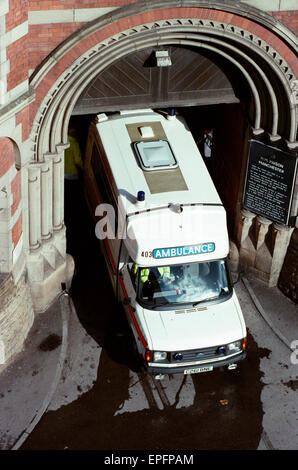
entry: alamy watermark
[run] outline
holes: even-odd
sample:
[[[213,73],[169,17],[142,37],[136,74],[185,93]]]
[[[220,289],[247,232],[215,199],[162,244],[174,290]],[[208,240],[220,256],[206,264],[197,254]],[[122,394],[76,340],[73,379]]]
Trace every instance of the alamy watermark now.
[[[167,205],[162,208],[150,207],[146,204],[142,205],[137,204],[128,206],[127,200],[119,195],[117,216],[113,205],[106,203],[99,204],[95,211],[95,216],[100,218],[95,227],[96,237],[101,240],[108,239],[129,239],[133,240],[137,239],[152,241],[159,241],[163,239],[169,241],[177,242],[181,236],[185,237],[186,231],[188,234],[200,232],[204,234],[206,224],[203,223],[206,216],[204,208],[194,211],[194,207],[185,209],[179,204],[171,204]],[[127,220],[126,216],[127,212],[130,216]],[[134,216],[138,213],[137,220]],[[218,221],[218,214],[216,215]]]
[[[298,340],[295,340],[291,342],[291,348],[293,351],[290,356],[291,364],[296,365],[298,364]]]
[[[5,346],[3,341],[1,339],[0,341],[0,365],[5,363]]]

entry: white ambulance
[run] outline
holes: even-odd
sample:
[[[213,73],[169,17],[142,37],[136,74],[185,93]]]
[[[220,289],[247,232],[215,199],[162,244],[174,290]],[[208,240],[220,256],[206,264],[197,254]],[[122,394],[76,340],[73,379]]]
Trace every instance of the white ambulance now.
[[[103,114],[97,116],[97,122],[91,124],[86,148],[84,176],[88,202],[97,217],[96,234],[102,241],[103,251],[116,297],[122,302],[134,336],[137,350],[147,371],[158,377],[175,373],[190,374],[208,371],[224,366],[232,369],[246,356],[246,326],[232,282],[228,264],[229,242],[226,223],[226,213],[194,140],[184,120],[178,116],[167,115],[147,109],[122,112],[108,116]]]

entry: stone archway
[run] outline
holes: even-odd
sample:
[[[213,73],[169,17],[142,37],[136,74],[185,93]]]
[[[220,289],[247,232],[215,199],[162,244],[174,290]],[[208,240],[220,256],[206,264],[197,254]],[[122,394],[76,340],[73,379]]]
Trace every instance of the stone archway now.
[[[43,308],[60,288],[60,282],[67,268],[63,216],[63,151],[68,146],[67,131],[68,123],[74,107],[84,88],[102,71],[122,57],[147,47],[163,47],[177,45],[208,51],[215,57],[228,61],[242,76],[250,91],[252,104],[250,114],[252,136],[259,138],[265,136],[274,144],[282,142],[291,150],[297,148],[296,135],[297,130],[296,105],[292,91],[296,78],[295,74],[296,60],[293,35],[269,16],[253,8],[248,10],[232,3],[214,3],[210,9],[207,2],[182,0],[177,8],[177,2],[157,1],[143,2],[118,9],[114,12],[90,23],[61,44],[34,73],[31,78],[31,85],[36,91],[36,99],[31,111],[33,117],[31,137],[32,147],[32,164],[28,167],[29,203],[29,244],[28,271],[33,293],[40,299],[39,309]],[[245,229],[255,217],[239,213],[239,239],[240,249],[247,241],[248,233]],[[297,201],[292,208],[293,214],[297,209]],[[41,194],[41,198],[35,197],[35,193]]]
[[[250,70],[250,66],[255,68],[255,73],[248,77],[255,102],[255,129],[259,131],[260,113],[266,111],[267,104],[272,111],[272,125],[265,130],[277,139],[276,132],[282,115],[281,102],[287,103],[287,126],[282,137],[295,147],[297,125],[292,90],[295,79],[296,54],[291,49],[295,46],[288,40],[286,45],[281,38],[283,31],[271,32],[266,28],[276,29],[276,24],[268,24],[270,17],[263,14],[256,19],[257,10],[253,16],[259,23],[247,18],[248,12],[226,4],[223,10],[198,7],[206,2],[182,1],[179,8],[170,8],[171,2],[155,2],[143,7],[144,13],[139,13],[143,4],[138,4],[137,9],[132,6],[119,9],[116,13],[96,20],[63,43],[40,69],[36,70],[31,79],[32,86],[36,88],[43,101],[37,96],[40,102],[33,124],[35,130],[31,133],[34,144],[35,160],[41,160],[43,153],[54,151],[55,146],[67,141],[66,131],[68,119],[77,100],[85,86],[101,71],[120,58],[135,50],[152,45],[177,44],[188,44],[209,49],[215,48],[219,55],[229,55],[228,60],[235,61],[245,74],[244,68]],[[256,81],[258,72],[265,84],[266,96],[261,111]],[[51,138],[45,133],[50,119],[56,125],[55,132],[51,131]],[[264,73],[264,65],[271,75],[270,81]],[[238,14],[227,14],[232,10]],[[58,107],[59,113],[53,114]],[[266,23],[261,27],[260,22]]]

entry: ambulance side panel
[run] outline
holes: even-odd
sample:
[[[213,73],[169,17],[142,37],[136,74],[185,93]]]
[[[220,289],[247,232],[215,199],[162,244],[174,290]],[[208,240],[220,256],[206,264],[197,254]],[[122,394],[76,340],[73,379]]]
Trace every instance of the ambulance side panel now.
[[[107,158],[104,151],[95,123],[91,123],[89,130],[84,162],[84,179],[87,203],[92,217],[96,222],[95,232],[97,237],[101,243],[101,249],[104,256],[115,294],[117,286],[117,267],[119,251],[121,241],[116,237],[117,233],[117,199],[114,182]],[[115,236],[110,236],[113,232]],[[102,220],[98,219],[103,216]]]

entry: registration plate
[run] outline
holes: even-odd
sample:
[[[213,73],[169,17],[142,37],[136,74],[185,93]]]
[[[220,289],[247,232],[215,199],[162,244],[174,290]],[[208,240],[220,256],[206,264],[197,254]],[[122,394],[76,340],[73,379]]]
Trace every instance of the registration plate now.
[[[184,374],[193,374],[198,373],[211,371],[213,370],[213,366],[204,366],[206,367],[201,367],[197,368],[184,370]]]

